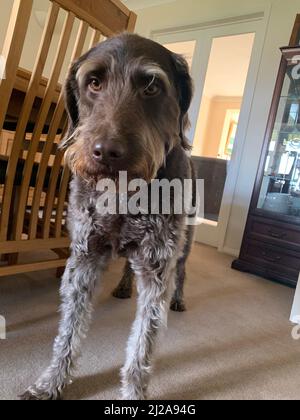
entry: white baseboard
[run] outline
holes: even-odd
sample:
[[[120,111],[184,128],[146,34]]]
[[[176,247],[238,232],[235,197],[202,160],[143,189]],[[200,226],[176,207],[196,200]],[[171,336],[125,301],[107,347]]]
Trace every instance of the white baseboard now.
[[[221,247],[223,248],[219,248],[219,252],[230,255],[236,258],[238,258],[240,254],[240,250],[234,249],[227,247]]]

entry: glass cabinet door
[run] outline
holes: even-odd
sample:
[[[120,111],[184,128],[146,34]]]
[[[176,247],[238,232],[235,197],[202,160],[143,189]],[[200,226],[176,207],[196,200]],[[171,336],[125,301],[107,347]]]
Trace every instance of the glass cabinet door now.
[[[282,52],[286,61],[286,70],[273,130],[265,164],[264,174],[258,202],[258,208],[264,210],[281,214],[300,217],[300,49],[287,49]]]
[[[290,43],[290,46],[298,46],[300,45],[300,13],[297,17],[297,18],[294,30],[295,34],[295,43],[292,45]]]
[[[296,45],[298,45],[299,47],[300,43],[300,31],[299,29],[296,40]]]

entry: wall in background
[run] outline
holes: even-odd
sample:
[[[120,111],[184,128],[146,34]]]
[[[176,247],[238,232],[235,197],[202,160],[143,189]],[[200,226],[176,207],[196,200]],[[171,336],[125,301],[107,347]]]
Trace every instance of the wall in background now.
[[[285,0],[254,0],[250,1],[230,0],[178,0],[168,4],[162,4],[156,7],[137,9],[138,17],[136,31],[142,35],[150,37],[152,31],[188,25],[196,25],[200,23],[226,19],[231,17],[251,14],[263,11],[267,5],[271,3],[280,2],[284,6]],[[295,10],[297,0],[292,0]],[[290,7],[287,4],[286,8]],[[130,0],[128,4],[130,7]]]
[[[204,134],[202,138],[201,131],[197,129],[195,143],[196,145],[192,154],[201,156],[214,158],[218,157],[227,111],[231,109],[239,110],[241,108],[242,98],[214,97],[210,99],[206,97],[204,100],[204,106],[209,108],[206,121],[203,119],[206,124],[203,132]],[[202,116],[199,120],[202,124]],[[198,134],[200,138],[196,138]]]
[[[202,156],[203,154],[204,142],[205,142],[207,127],[207,123],[210,114],[211,98],[206,96],[203,96],[198,118],[193,148],[192,154],[196,156]]]
[[[123,0],[123,2],[128,8],[138,10],[145,8],[146,8],[163,4],[175,2],[177,0]]]
[[[0,52],[2,49],[4,40],[11,11],[13,3],[13,0],[1,0],[1,16],[0,35]]]

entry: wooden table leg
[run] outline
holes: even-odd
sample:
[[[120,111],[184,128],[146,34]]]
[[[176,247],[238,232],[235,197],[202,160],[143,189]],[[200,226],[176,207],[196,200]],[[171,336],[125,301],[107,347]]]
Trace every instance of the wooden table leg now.
[[[69,249],[53,249],[52,251],[56,253],[56,254],[60,259],[67,258],[65,259],[69,258],[70,252],[69,254]],[[58,269],[57,267],[56,276],[57,278],[61,278],[63,276],[65,269],[65,267],[59,267]]]

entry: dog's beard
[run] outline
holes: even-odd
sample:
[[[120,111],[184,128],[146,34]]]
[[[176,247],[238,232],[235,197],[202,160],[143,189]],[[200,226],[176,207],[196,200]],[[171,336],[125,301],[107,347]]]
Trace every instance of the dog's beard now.
[[[66,148],[65,161],[74,175],[80,177],[88,182],[97,182],[103,179],[109,179],[115,182],[118,188],[119,172],[126,172],[128,181],[129,182],[135,179],[141,179],[150,184],[153,179],[155,179],[160,168],[165,165],[166,157],[167,153],[166,148],[160,138],[149,138],[139,142],[136,148],[136,153],[132,153],[128,158],[128,162],[125,166],[120,165],[117,169],[109,165],[97,162],[88,156],[87,143],[83,138],[73,139],[73,143]]]

